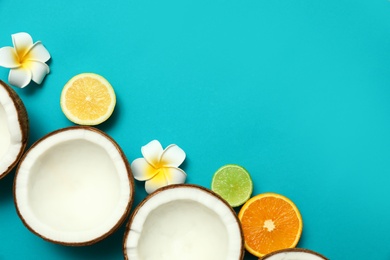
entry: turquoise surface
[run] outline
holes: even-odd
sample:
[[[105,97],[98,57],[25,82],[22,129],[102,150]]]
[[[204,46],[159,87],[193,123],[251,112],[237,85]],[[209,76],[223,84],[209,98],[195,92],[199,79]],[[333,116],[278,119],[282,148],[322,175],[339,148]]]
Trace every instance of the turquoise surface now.
[[[183,168],[188,174],[187,182],[209,187],[214,170],[227,163],[239,164],[248,169],[254,180],[254,195],[270,191],[282,194],[294,201],[302,213],[305,226],[298,246],[320,252],[331,259],[390,259],[390,203],[389,199],[390,167],[390,2],[386,0],[309,0],[274,0],[270,1],[254,0],[186,0],[102,1],[82,0],[54,1],[0,0],[0,47],[12,45],[11,34],[23,31],[30,33],[35,41],[41,40],[51,54],[50,73],[41,85],[32,84],[24,89],[16,89],[28,110],[31,126],[29,145],[51,131],[73,125],[63,114],[58,103],[63,85],[73,76],[82,72],[100,73],[111,82],[117,94],[117,106],[112,117],[98,128],[105,131],[117,141],[131,161],[141,156],[140,147],[156,138],[165,146],[175,142],[188,154]],[[89,247],[66,247],[46,242],[28,231],[17,216],[13,202],[12,187],[14,176],[14,171],[0,182],[0,259],[122,259],[122,240],[124,227],[102,242]],[[136,182],[135,206],[146,196],[141,182]],[[8,82],[8,69],[0,68],[0,79]],[[247,252],[245,259],[256,259]]]

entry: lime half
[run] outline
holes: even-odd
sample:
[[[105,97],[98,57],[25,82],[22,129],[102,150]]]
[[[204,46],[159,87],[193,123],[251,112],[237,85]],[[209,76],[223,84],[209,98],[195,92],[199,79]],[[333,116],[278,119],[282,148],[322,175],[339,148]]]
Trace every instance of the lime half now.
[[[252,193],[253,187],[253,183],[251,179],[250,175],[247,170],[240,166],[232,164],[227,165],[223,166],[216,171],[213,177],[211,185],[211,189],[220,196],[224,199],[233,207],[237,207],[245,203],[250,197]]]

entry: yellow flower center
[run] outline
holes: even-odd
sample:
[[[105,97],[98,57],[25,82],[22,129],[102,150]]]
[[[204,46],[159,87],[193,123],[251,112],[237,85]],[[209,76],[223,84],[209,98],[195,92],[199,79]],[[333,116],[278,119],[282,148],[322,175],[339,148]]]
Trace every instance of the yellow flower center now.
[[[25,46],[27,47],[20,47],[17,49],[15,48],[17,58],[16,62],[23,66],[24,68],[24,64],[27,63],[29,55],[28,54],[28,48],[30,47]]]

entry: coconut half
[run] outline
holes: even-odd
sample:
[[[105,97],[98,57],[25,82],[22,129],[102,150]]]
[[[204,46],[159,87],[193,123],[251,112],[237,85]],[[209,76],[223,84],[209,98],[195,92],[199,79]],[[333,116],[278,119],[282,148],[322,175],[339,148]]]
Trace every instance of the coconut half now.
[[[89,245],[101,240],[111,234],[123,223],[129,212],[133,200],[134,182],[129,164],[124,154],[116,142],[101,131],[91,127],[78,126],[66,128],[50,133],[35,143],[26,153],[21,160],[15,176],[14,187],[14,195],[17,211],[24,224],[34,233],[46,240],[59,244],[76,246]]]
[[[0,179],[10,172],[16,165],[21,157],[26,147],[28,138],[29,128],[27,112],[22,101],[14,90],[2,81],[0,79]]]
[[[266,255],[259,259],[262,260],[328,260],[327,258],[321,255],[320,254],[310,250],[298,248],[288,248],[290,249],[285,249],[276,251]]]
[[[209,260],[238,260],[244,258],[244,242],[241,227],[235,212],[222,198],[213,192],[199,186],[184,184],[165,186],[157,190],[142,201],[135,210],[127,226],[124,239],[124,253],[125,259],[138,260],[156,259],[165,260]]]

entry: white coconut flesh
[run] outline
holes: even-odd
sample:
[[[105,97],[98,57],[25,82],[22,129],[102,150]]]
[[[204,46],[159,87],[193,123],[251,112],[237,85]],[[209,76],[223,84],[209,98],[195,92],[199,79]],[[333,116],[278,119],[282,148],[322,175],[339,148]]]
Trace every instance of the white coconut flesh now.
[[[28,120],[25,118],[21,118],[15,102],[10,95],[9,90],[8,92],[0,81],[0,178],[11,169],[8,168],[17,161],[22,149],[24,149],[23,140],[23,134],[19,120]]]
[[[265,260],[327,260],[326,258],[312,251],[303,249],[288,249],[278,252],[272,253],[268,256],[263,257],[262,259]]]
[[[186,185],[180,185],[176,187],[168,188],[154,193],[137,209],[130,222],[125,237],[125,255],[127,259],[136,260],[158,259],[163,260],[209,260],[237,260],[243,258],[243,240],[240,225],[233,210],[217,196],[199,187]]]
[[[109,138],[98,131],[93,131],[88,128],[81,127],[65,129],[42,139],[27,152],[25,157],[21,161],[15,178],[15,199],[19,214],[27,226],[43,238],[54,242],[68,244],[86,244],[99,239],[107,234],[123,220],[130,207],[133,189],[128,166],[117,146]]]

